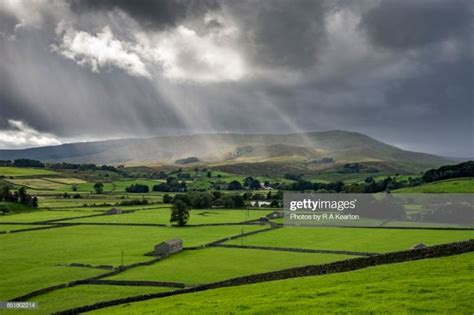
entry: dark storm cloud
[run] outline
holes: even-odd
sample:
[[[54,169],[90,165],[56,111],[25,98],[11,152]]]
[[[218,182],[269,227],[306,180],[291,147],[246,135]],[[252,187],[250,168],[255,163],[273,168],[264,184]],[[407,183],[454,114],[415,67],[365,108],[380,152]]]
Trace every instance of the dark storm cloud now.
[[[174,113],[163,106],[165,102],[155,91],[150,81],[143,79],[134,79],[122,71],[111,68],[99,74],[94,73],[83,67],[79,67],[74,62],[58,57],[50,52],[51,36],[35,28],[18,35],[18,39],[13,41],[0,39],[0,53],[2,60],[0,67],[0,130],[8,126],[8,119],[21,120],[38,131],[52,133],[63,138],[111,137],[115,134],[122,136],[144,135],[153,129],[157,132],[166,132],[170,125],[178,129],[183,127]]]
[[[338,129],[358,131],[405,148],[455,156],[472,156],[472,125],[473,73],[472,2],[459,0],[339,1],[288,0],[256,1],[114,1],[70,0],[70,7],[62,2],[45,2],[25,16],[11,14],[0,7],[0,34],[9,34],[0,38],[0,130],[12,127],[9,120],[21,121],[35,130],[65,139],[89,139],[201,132],[290,132]],[[43,17],[42,22],[28,27],[29,18]],[[131,71],[131,65],[144,65],[141,73]]]
[[[89,12],[98,10],[107,11],[118,9],[126,13],[144,27],[151,28],[155,28],[172,27],[183,21],[188,17],[196,15],[201,15],[210,10],[215,10],[219,8],[219,4],[217,0],[161,0],[157,1],[141,0],[132,1],[128,0],[103,0],[99,1],[93,0],[69,0],[72,10],[79,13]]]
[[[367,33],[370,39],[375,44],[390,49],[401,49],[414,48],[447,39],[466,36],[472,31],[472,16],[474,7],[474,3],[470,0],[452,0],[448,1],[440,0],[419,0],[413,1],[383,0],[375,7],[362,15],[361,26]]]
[[[281,67],[300,69],[313,65],[325,43],[326,33],[324,21],[326,9],[323,1],[305,0],[275,0],[273,1],[230,1],[224,2],[236,20],[242,33],[241,38],[241,43],[245,48],[246,52],[256,66]]]
[[[0,35],[1,35],[5,36],[14,32],[15,27],[20,21],[13,15],[3,12],[0,11]]]

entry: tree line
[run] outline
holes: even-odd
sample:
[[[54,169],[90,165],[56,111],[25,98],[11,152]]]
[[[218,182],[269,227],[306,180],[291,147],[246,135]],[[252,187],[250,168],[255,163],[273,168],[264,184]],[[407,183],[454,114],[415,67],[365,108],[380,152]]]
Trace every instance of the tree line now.
[[[469,161],[454,165],[449,165],[443,166],[437,169],[431,169],[425,172],[421,179],[425,182],[430,182],[442,180],[447,179],[465,177],[474,177],[474,161]]]
[[[125,176],[128,174],[120,166],[116,167],[108,165],[85,164],[69,163],[64,162],[60,163],[45,163],[41,161],[32,159],[16,159],[14,160],[0,160],[0,166],[21,167],[47,168],[54,169],[61,169],[76,170],[87,171],[85,170],[94,171],[105,171],[114,172]]]

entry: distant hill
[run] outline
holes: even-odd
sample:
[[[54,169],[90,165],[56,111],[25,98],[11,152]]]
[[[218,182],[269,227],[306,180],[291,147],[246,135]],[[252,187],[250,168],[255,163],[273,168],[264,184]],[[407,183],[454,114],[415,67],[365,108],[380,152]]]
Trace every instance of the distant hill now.
[[[451,163],[449,159],[433,155],[402,150],[359,133],[336,130],[332,131],[288,134],[205,134],[101,141],[95,142],[75,143],[44,147],[19,150],[0,150],[0,160],[24,158],[35,159],[44,161],[108,164],[148,165],[155,164],[173,164],[177,161],[191,157],[195,157],[202,163],[210,163],[218,165],[261,164],[292,167],[298,167],[306,169],[335,167],[347,163],[360,162],[398,168],[425,169]],[[327,157],[333,159],[334,163],[312,163]]]

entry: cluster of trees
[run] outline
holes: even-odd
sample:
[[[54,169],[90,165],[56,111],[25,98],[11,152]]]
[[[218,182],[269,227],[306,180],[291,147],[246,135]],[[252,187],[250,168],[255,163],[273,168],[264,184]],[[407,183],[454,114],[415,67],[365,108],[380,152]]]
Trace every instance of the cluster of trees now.
[[[273,186],[279,190],[298,191],[312,190],[320,192],[340,192],[344,190],[344,183],[340,181],[336,182],[326,183],[312,182],[305,180],[301,179],[297,181],[292,183],[279,183]]]
[[[68,163],[62,162],[64,163],[49,163],[46,165],[48,168],[55,169],[66,169],[70,170],[89,171],[107,171],[116,173],[123,176],[128,177],[128,173],[123,169],[123,166],[116,167],[108,165],[85,164]]]
[[[453,178],[466,177],[474,177],[474,161],[468,161],[466,162],[455,165],[451,165],[443,166],[437,169],[433,169],[426,171],[422,177],[423,182],[430,182],[447,179]]]
[[[368,167],[368,166],[360,164],[361,163],[349,163],[344,165],[342,169],[338,171],[339,173],[343,174],[347,174],[358,173],[362,171],[366,173],[377,173],[380,171],[376,168]]]
[[[17,159],[12,161],[10,160],[0,160],[0,166],[6,166],[25,167],[31,167],[44,168],[45,164],[40,161],[36,160],[26,159]]]
[[[245,178],[243,183],[240,182],[236,180],[231,181],[227,186],[227,190],[233,191],[238,190],[248,189],[252,190],[256,190],[261,188],[261,184],[259,180],[249,176]],[[269,186],[269,182],[265,182],[265,185]],[[218,185],[220,184],[222,183],[218,183]]]
[[[303,175],[304,174],[298,174],[288,173],[284,175],[284,178],[287,179],[297,181],[301,180],[301,179]]]
[[[292,183],[281,183],[274,186],[280,190],[295,191],[314,191],[320,193],[374,193],[386,191],[389,191],[400,188],[418,185],[421,180],[409,178],[408,180],[400,180],[395,177],[387,177],[380,181],[375,181],[373,177],[369,176],[361,183],[350,183],[346,184],[341,181],[325,183],[316,182],[312,182],[304,180],[300,180]]]
[[[238,194],[223,194],[218,191],[211,192],[213,193],[205,192],[193,192],[181,194],[178,194],[173,197],[167,194],[164,195],[163,200],[164,203],[172,203],[174,204],[179,201],[185,203],[188,207],[198,209],[202,209],[214,207],[233,208],[238,208],[245,207],[245,200],[243,196]]]
[[[136,183],[138,184],[133,184],[125,189],[127,191],[125,192],[134,193],[147,193],[149,192],[149,188],[148,185],[142,184]]]
[[[276,193],[269,192],[266,194],[254,194],[250,192],[246,192],[242,194],[221,193],[220,191],[215,191],[211,192],[190,192],[182,194],[178,194],[173,197],[168,194],[163,195],[163,203],[174,203],[179,200],[185,203],[189,208],[202,209],[214,207],[229,208],[241,208],[246,206],[249,201],[275,201],[274,206],[278,206],[283,197],[283,192],[279,191]]]
[[[186,192],[187,190],[186,182],[184,181],[179,181],[176,177],[170,176],[166,178],[166,183],[161,183],[153,186],[152,190],[158,192]]]
[[[255,179],[254,178],[249,176],[250,177],[246,177],[244,180],[243,186],[246,188],[253,190],[259,189],[261,188],[261,184],[259,180]]]
[[[35,208],[39,207],[38,206],[38,200],[36,196],[31,196],[33,195],[28,194],[26,188],[24,187],[19,188],[18,191],[12,191],[8,185],[4,186],[0,189],[0,201],[2,201],[18,203]]]

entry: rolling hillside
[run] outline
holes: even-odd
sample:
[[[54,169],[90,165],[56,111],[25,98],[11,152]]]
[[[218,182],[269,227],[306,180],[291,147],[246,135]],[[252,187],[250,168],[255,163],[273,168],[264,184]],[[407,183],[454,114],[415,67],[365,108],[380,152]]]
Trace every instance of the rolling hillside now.
[[[266,163],[270,165],[301,167],[305,169],[319,169],[332,168],[345,163],[362,162],[375,164],[386,163],[392,167],[404,168],[423,169],[450,163],[448,159],[428,154],[406,151],[384,143],[362,134],[344,131],[328,131],[296,134],[206,134],[133,139],[113,140],[94,142],[63,144],[64,145],[16,150],[0,150],[0,159],[11,159],[26,158],[46,161],[106,164],[127,164],[131,165],[156,164],[173,164],[176,160],[191,157],[197,157],[200,162],[229,165],[252,163]]]

